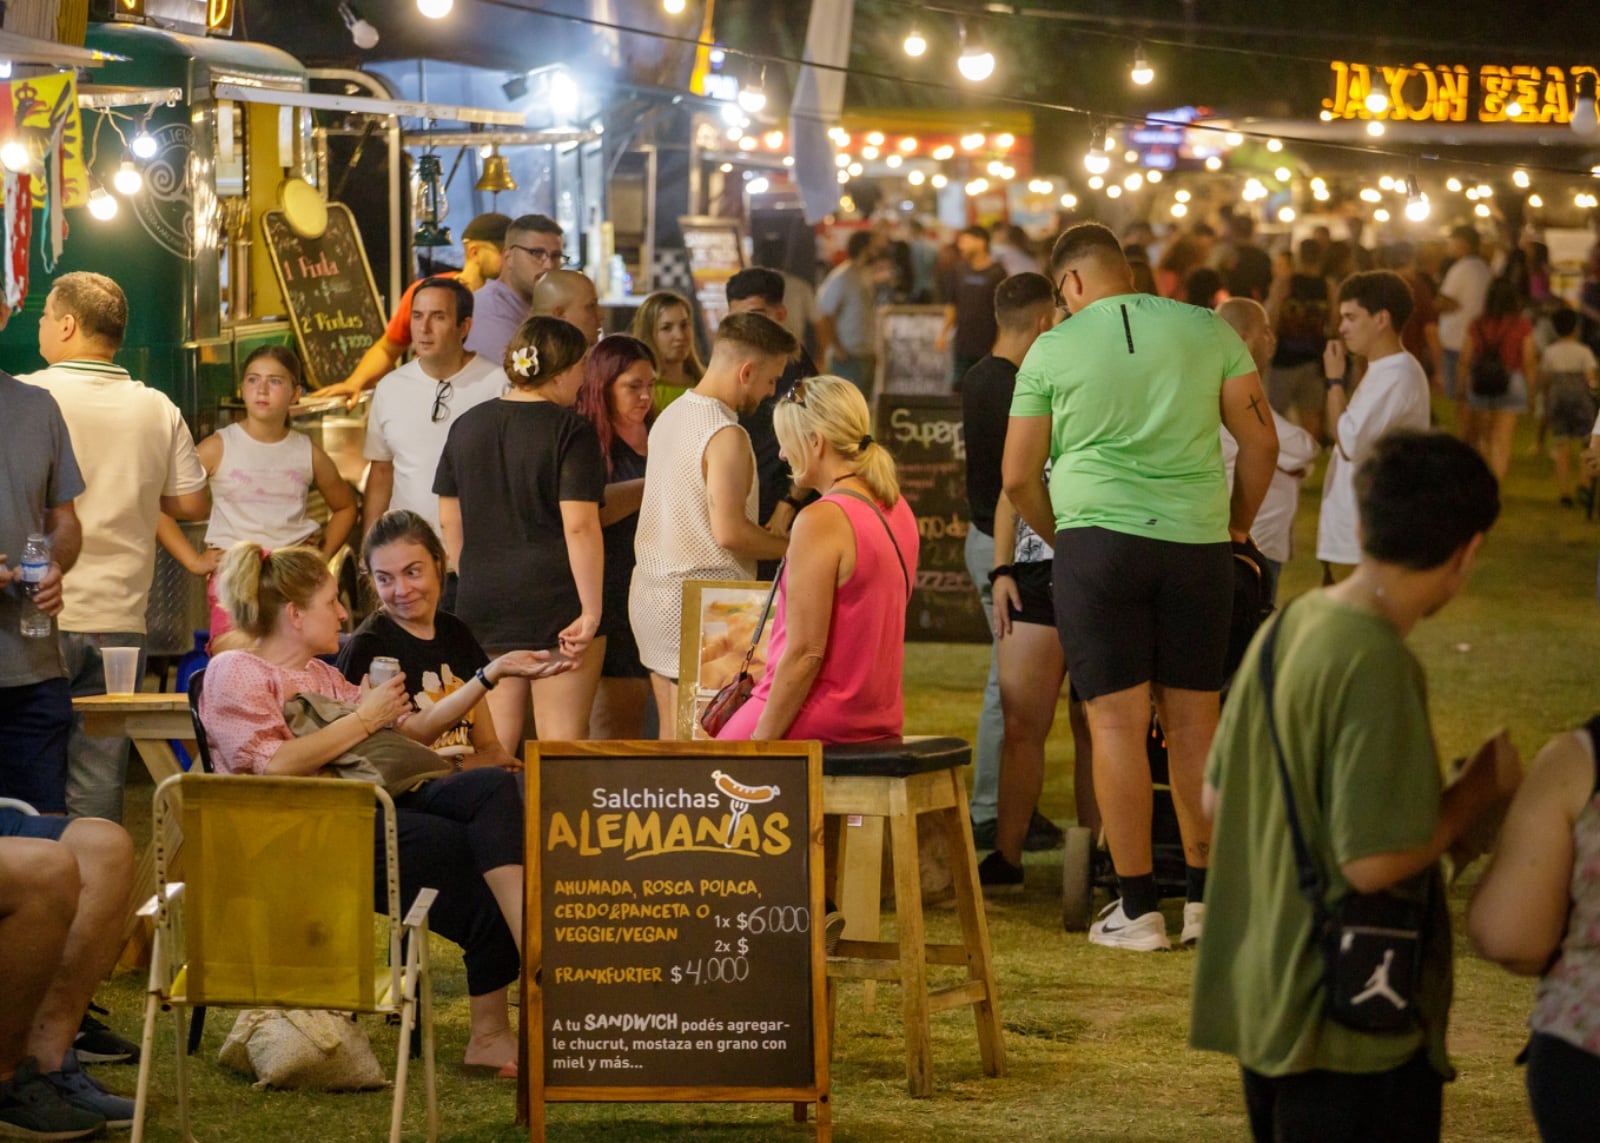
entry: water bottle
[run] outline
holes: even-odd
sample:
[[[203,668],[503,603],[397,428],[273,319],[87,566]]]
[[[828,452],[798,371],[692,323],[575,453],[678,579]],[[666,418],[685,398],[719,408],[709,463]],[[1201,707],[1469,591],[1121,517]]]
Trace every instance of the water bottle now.
[[[34,604],[33,597],[47,574],[51,560],[51,551],[48,536],[35,533],[29,535],[23,550],[20,567],[20,578],[23,594],[20,625],[21,635],[31,638],[49,638],[52,633],[52,621]]]

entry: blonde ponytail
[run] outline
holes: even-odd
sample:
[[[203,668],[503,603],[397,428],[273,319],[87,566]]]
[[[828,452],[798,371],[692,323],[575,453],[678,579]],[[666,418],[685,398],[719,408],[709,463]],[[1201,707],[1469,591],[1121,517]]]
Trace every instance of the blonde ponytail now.
[[[851,471],[866,484],[874,499],[886,507],[893,507],[900,498],[895,458],[870,435],[870,414],[863,394],[854,383],[836,376],[822,375],[797,382],[794,398],[779,401],[774,412],[774,430],[785,453],[792,458],[803,455],[804,438],[813,431],[850,465]]]
[[[219,602],[227,610],[236,630],[256,641],[271,633],[284,606],[289,602],[301,607],[308,606],[316,592],[331,576],[319,551],[310,547],[294,546],[267,553],[260,544],[242,540],[233,546],[223,558],[216,572]]]

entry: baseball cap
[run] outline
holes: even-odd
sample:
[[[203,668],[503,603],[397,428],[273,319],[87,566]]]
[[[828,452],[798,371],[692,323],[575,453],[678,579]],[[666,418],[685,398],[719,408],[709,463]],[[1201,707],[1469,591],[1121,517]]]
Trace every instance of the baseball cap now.
[[[512,221],[506,214],[491,212],[476,216],[466,226],[462,235],[463,241],[487,241],[503,247],[507,231]]]

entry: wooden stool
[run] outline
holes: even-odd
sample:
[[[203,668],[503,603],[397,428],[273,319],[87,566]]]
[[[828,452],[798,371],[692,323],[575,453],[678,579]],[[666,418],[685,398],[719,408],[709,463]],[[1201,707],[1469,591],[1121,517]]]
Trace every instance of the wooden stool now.
[[[845,935],[828,961],[830,1043],[838,979],[898,981],[901,985],[909,1092],[912,1096],[927,1097],[932,1093],[930,1013],[972,1004],[983,1068],[990,1077],[1004,1074],[1004,1050],[989,938],[979,884],[962,768],[970,763],[971,746],[956,738],[911,738],[824,748],[823,809],[837,851],[835,897],[846,918]],[[923,813],[936,814],[948,842],[956,903],[964,938],[961,944],[928,944],[925,937],[916,818]],[[884,820],[891,836],[897,942],[879,941]],[[966,980],[929,991],[929,964],[967,967]],[[860,825],[846,823],[846,815],[860,815]]]

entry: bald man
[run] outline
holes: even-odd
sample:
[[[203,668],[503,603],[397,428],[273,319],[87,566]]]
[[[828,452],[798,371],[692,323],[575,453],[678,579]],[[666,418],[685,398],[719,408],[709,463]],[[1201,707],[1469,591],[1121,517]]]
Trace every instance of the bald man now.
[[[1311,434],[1273,411],[1272,416],[1277,432],[1279,446],[1277,466],[1249,534],[1266,560],[1268,597],[1275,601],[1281,567],[1290,558],[1293,524],[1299,501],[1300,486],[1316,457],[1319,445]],[[1249,350],[1259,372],[1266,374],[1276,350],[1276,337],[1268,313],[1261,304],[1249,298],[1231,298],[1218,305],[1217,314],[1237,332]],[[1238,446],[1225,426],[1220,433],[1230,489]]]
[[[590,279],[581,272],[563,269],[554,269],[545,274],[533,287],[531,316],[548,316],[567,321],[581,330],[592,348],[600,336],[601,317],[596,288]]]

